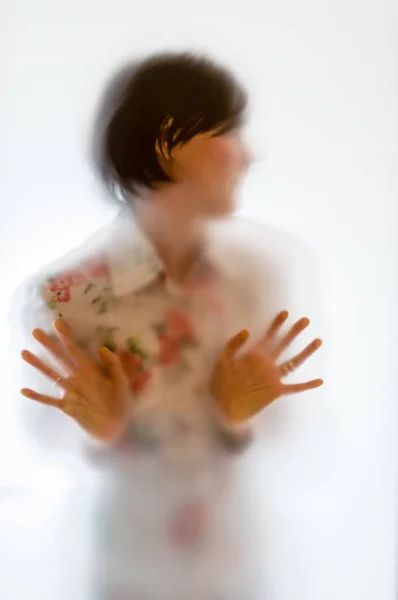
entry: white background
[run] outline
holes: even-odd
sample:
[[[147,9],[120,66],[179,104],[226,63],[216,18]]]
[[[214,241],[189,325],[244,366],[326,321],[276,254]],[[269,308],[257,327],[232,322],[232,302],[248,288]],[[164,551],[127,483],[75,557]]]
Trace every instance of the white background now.
[[[100,191],[87,161],[87,141],[96,100],[109,73],[126,58],[159,48],[203,48],[233,66],[252,92],[252,121],[249,134],[257,160],[243,192],[244,213],[304,238],[314,249],[319,269],[329,364],[325,391],[295,410],[295,418],[270,441],[262,473],[265,483],[268,530],[266,572],[268,590],[264,600],[394,600],[395,575],[396,498],[395,469],[396,396],[394,392],[396,232],[398,134],[397,119],[397,6],[395,0],[271,0],[264,2],[178,2],[77,1],[21,0],[2,4],[0,24],[0,135],[1,245],[0,350],[7,357],[6,314],[13,290],[26,276],[84,239],[87,234],[106,222],[114,210],[99,199]],[[89,485],[48,471],[24,450],[19,429],[16,365],[4,372],[0,416],[0,597],[15,600],[89,600],[84,574],[87,556],[85,497],[90,495]]]

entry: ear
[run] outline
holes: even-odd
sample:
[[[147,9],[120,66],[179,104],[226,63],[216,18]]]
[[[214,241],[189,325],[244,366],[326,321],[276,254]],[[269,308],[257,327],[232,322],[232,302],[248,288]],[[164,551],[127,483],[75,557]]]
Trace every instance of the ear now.
[[[167,160],[171,159],[170,151],[166,145],[165,140],[167,132],[173,123],[174,121],[173,117],[169,115],[164,121],[161,127],[160,133],[158,138],[155,143],[155,149],[157,154],[162,158]]]

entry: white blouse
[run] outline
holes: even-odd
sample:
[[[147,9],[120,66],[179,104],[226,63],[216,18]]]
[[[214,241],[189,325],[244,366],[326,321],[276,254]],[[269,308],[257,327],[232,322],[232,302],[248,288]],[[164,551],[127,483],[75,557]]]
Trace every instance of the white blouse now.
[[[234,433],[222,425],[207,391],[207,381],[215,360],[228,339],[245,327],[251,332],[253,344],[277,312],[288,307],[288,290],[281,265],[292,253],[292,240],[256,224],[235,218],[210,227],[206,252],[183,288],[170,282],[153,247],[137,226],[130,212],[125,210],[108,229],[37,278],[25,289],[22,316],[27,328],[43,327],[48,330],[57,315],[67,321],[81,346],[95,356],[100,345],[105,345],[120,355],[129,379],[134,407],[131,424],[123,438],[112,447],[98,449],[109,472],[108,493],[102,504],[100,528],[102,532],[100,593],[107,600],[248,600],[255,597],[256,568],[261,568],[261,557],[254,558],[255,518],[251,515],[242,472],[244,453],[237,451]],[[37,379],[22,384],[43,391],[44,381]],[[38,410],[50,413],[51,409],[41,406]],[[255,431],[261,418],[252,423]]]

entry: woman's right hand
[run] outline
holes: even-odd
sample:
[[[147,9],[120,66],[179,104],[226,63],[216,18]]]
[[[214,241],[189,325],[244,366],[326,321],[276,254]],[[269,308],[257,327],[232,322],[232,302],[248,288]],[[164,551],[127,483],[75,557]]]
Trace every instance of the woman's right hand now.
[[[33,336],[50,354],[62,368],[66,375],[65,377],[28,350],[24,350],[21,355],[25,361],[47,377],[63,390],[63,395],[59,398],[41,394],[33,390],[25,388],[20,391],[24,396],[45,405],[59,409],[72,418],[89,434],[98,440],[108,442],[116,440],[123,431],[131,412],[131,394],[126,376],[118,356],[103,346],[99,351],[101,363],[97,364],[84,353],[73,338],[65,322],[59,320],[54,323],[54,328],[57,335],[56,340],[39,329],[33,331]]]

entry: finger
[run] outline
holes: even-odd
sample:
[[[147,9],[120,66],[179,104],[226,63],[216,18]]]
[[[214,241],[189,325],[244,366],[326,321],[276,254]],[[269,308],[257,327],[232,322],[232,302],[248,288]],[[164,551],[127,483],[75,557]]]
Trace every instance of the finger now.
[[[63,377],[54,369],[28,350],[24,350],[21,354],[22,359],[44,375],[48,378],[54,382],[56,382],[58,386],[65,390],[71,389],[70,383],[68,379]]]
[[[122,365],[120,360],[118,356],[107,348],[103,346],[99,350],[99,355],[104,364],[107,366],[110,374],[115,383],[120,389],[125,388],[127,389],[128,385],[127,379]]]
[[[244,344],[247,340],[249,336],[248,330],[243,330],[229,340],[225,347],[223,354],[224,358],[228,360],[232,360],[237,352]]]
[[[55,398],[51,396],[40,394],[28,388],[24,388],[21,390],[21,394],[26,397],[40,403],[41,404],[54,407],[59,409],[62,407],[62,403],[60,399]]]
[[[275,336],[282,326],[287,319],[289,315],[288,311],[281,311],[274,319],[271,324],[264,337],[258,342],[257,346],[261,346],[268,345]]]
[[[40,329],[35,329],[32,333],[34,339],[40,343],[57,361],[68,373],[73,374],[76,369],[72,359],[68,356],[59,338],[57,338],[50,336],[44,331]]]
[[[70,357],[75,361],[80,368],[92,367],[93,365],[91,361],[85,353],[79,346],[75,341],[68,326],[63,320],[57,319],[53,325],[54,329]]]
[[[317,388],[323,385],[324,381],[321,379],[317,379],[305,383],[286,385],[282,385],[282,394],[293,394],[298,393]]]
[[[322,343],[322,339],[315,339],[301,352],[289,361],[285,361],[284,363],[280,365],[280,369],[283,376],[290,372],[296,369],[301,365],[321,347]]]
[[[294,324],[288,332],[277,344],[271,355],[272,359],[277,359],[282,353],[293,341],[303,330],[307,328],[310,322],[308,318],[302,318]]]

